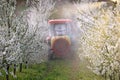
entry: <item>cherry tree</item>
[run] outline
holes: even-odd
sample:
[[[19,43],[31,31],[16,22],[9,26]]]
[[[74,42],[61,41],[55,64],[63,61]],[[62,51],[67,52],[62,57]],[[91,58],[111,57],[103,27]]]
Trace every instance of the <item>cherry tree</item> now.
[[[27,12],[28,12],[27,16],[29,17],[27,20],[29,25],[27,26],[31,27],[29,29],[29,33],[33,34],[35,33],[32,33],[34,28],[36,28],[36,31],[35,36],[32,43],[28,48],[26,51],[24,58],[24,60],[26,59],[28,63],[28,59],[29,59],[29,63],[35,62],[40,63],[42,61],[48,60],[47,59],[47,54],[48,56],[47,50],[48,48],[46,47],[48,47],[46,43],[45,44],[45,39],[49,30],[48,23],[49,18],[52,12],[51,11],[53,10],[55,3],[53,0],[35,0],[37,1],[33,0],[28,0],[27,2],[30,7],[28,8]]]
[[[1,0],[0,3],[0,13],[1,11],[0,16],[0,56],[1,64],[0,64],[3,69],[5,70],[6,74],[6,79],[9,80],[9,71],[10,65],[14,63],[15,65],[19,60],[19,59],[21,56],[22,55],[20,47],[22,46],[20,46],[21,42],[20,44],[21,39],[24,37],[24,33],[25,34],[28,27],[27,28],[27,23],[25,23],[25,21],[26,17],[24,15],[23,17],[23,13],[21,16],[16,16],[15,14],[16,4],[16,0]]]
[[[80,56],[84,56],[88,61],[90,63],[89,66],[90,69],[97,74],[104,76],[106,80],[109,78],[111,80],[120,80],[120,60],[119,58],[120,54],[119,50],[120,38],[119,40],[120,34],[120,18],[119,20],[120,12],[120,8],[119,1],[117,4],[113,5],[112,5],[108,7],[106,3],[101,7],[93,8],[92,9],[89,5],[88,8],[82,12],[80,8],[78,8],[78,24],[80,25],[80,29],[83,35],[80,40],[80,43],[82,46],[83,53],[80,54]]]
[[[9,78],[9,69],[10,65],[14,63],[14,66],[16,67],[16,64],[20,63],[20,72],[22,69],[22,62],[28,59],[28,55],[29,57],[30,55],[29,59],[33,60],[36,59],[37,56],[35,55],[40,54],[43,52],[40,50],[45,50],[46,46],[44,46],[43,39],[44,35],[43,37],[44,33],[45,35],[44,30],[46,33],[47,27],[47,20],[50,14],[49,14],[51,9],[52,10],[54,6],[54,4],[52,0],[45,0],[47,1],[42,0],[38,1],[38,3],[29,7],[25,11],[21,12],[21,15],[17,16],[15,14],[16,4],[16,0],[1,0],[0,3],[0,39],[0,68],[2,68],[5,70],[6,74],[6,79],[8,80]],[[13,68],[15,69],[16,71],[16,68]],[[34,0],[33,1],[34,3]],[[15,74],[15,71],[14,72]]]

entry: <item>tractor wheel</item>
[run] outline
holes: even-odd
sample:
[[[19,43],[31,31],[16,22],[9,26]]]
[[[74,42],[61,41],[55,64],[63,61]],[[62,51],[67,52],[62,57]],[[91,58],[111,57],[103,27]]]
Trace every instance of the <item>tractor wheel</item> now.
[[[52,60],[56,57],[55,56],[52,50],[50,49],[48,52],[48,60]]]

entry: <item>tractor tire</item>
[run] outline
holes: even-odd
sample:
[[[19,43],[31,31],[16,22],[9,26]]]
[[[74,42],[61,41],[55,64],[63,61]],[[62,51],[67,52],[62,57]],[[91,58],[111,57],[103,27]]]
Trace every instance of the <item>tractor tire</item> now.
[[[55,56],[52,50],[50,49],[48,52],[48,60],[52,60],[55,59]]]

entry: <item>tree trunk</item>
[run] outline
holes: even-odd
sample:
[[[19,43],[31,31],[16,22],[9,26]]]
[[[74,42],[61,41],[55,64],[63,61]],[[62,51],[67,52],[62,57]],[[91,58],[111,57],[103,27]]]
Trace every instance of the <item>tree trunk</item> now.
[[[116,74],[115,76],[115,72],[113,72],[113,80],[115,80]]]
[[[109,75],[109,79],[112,80],[112,75]]]
[[[14,75],[16,75],[16,64],[14,64]]]
[[[107,80],[107,72],[105,72],[104,76],[105,80]]]
[[[9,69],[10,67],[8,63],[6,67],[7,72],[6,76],[6,80],[9,80]]]
[[[28,67],[28,61],[26,61],[25,64],[25,69],[29,68]]]
[[[119,80],[120,80],[120,71],[119,73]]]
[[[20,70],[18,71],[22,72],[22,63],[20,63]]]

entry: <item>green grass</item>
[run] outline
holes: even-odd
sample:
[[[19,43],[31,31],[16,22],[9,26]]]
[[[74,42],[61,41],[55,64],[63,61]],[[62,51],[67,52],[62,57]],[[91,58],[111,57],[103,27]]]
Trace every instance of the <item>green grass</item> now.
[[[28,69],[23,69],[23,72],[19,73],[21,72],[17,72],[17,78],[12,78],[14,77],[10,76],[10,80],[105,80],[102,77],[98,76],[93,73],[88,69],[86,68],[84,63],[76,64],[75,65],[73,61],[63,60],[52,60],[54,61],[50,61],[49,63],[43,63],[34,65],[30,65]],[[3,77],[0,77],[0,80],[5,80],[5,79],[4,75]],[[76,67],[77,64],[77,69]]]

